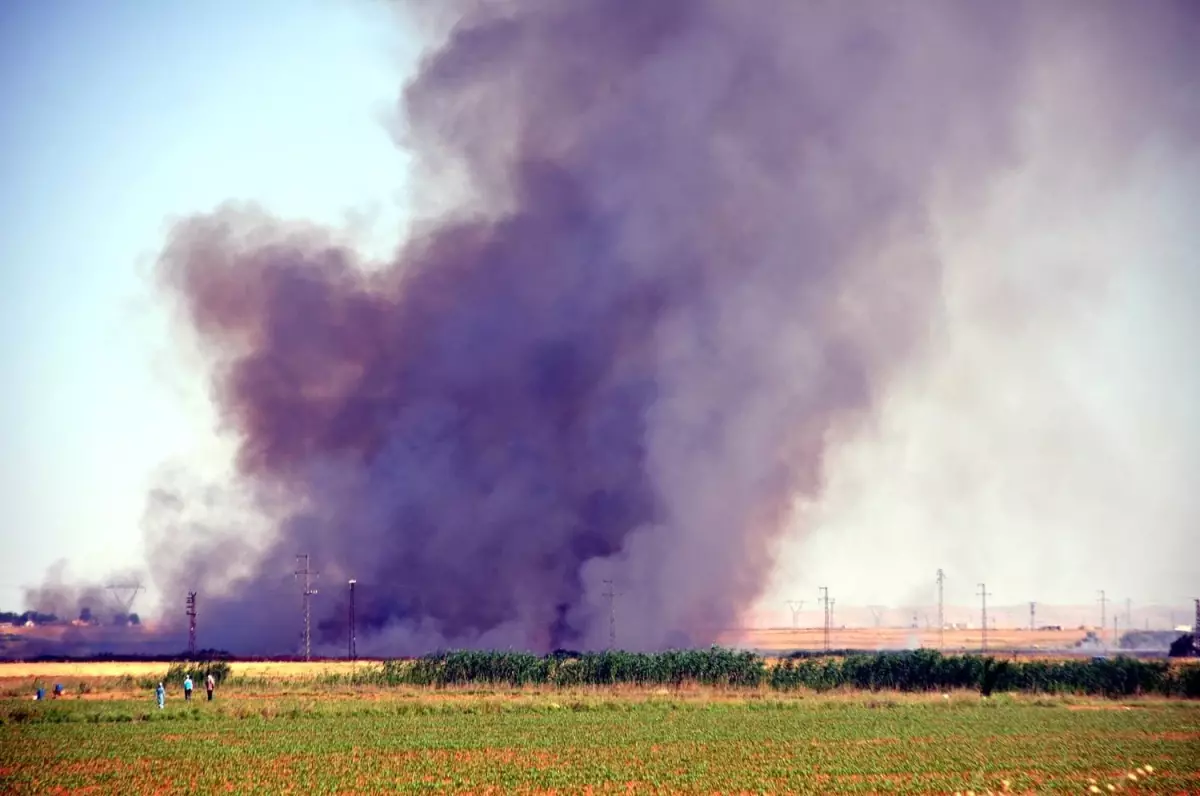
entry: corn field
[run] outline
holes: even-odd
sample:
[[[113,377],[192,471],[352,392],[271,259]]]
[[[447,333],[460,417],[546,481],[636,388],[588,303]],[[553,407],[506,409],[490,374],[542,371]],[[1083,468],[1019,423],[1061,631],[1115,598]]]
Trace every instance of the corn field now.
[[[680,686],[686,684],[740,688],[768,687],[779,691],[849,689],[916,691],[977,690],[983,693],[1013,692],[1102,695],[1112,697],[1152,694],[1200,698],[1200,665],[1173,667],[1162,661],[1146,661],[1125,657],[1082,661],[1011,661],[976,655],[945,655],[929,650],[827,657],[803,656],[770,664],[757,654],[714,647],[710,649],[639,653],[618,651],[540,656],[522,652],[448,651],[409,660],[388,660],[353,673],[327,675],[328,682],[352,684],[443,686],[459,685],[550,686]]]

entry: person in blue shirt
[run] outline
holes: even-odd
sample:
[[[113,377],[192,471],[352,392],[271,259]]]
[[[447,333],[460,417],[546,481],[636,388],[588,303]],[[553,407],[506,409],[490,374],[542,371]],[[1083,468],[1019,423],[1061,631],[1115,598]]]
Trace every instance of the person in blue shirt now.
[[[186,675],[183,685],[185,696],[185,701],[190,701],[193,688],[193,683],[190,675]]]
[[[165,701],[165,689],[163,683],[161,682],[157,685],[156,694],[157,702],[159,709],[163,709]]]

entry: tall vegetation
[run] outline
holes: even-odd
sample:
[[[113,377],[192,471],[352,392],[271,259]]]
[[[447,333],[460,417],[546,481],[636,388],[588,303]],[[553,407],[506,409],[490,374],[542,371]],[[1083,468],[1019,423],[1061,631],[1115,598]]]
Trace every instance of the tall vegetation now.
[[[171,664],[164,678],[164,684],[181,685],[186,677],[191,676],[196,689],[201,689],[207,676],[211,674],[216,684],[220,684],[230,675],[231,666],[227,661],[217,660],[218,661],[180,662]]]
[[[733,687],[766,687],[783,691],[802,689],[822,691],[840,688],[912,691],[978,690],[986,695],[997,692],[1020,692],[1107,695],[1113,697],[1147,694],[1200,697],[1200,666],[1172,667],[1165,661],[1145,661],[1127,657],[1060,661],[1013,661],[975,655],[943,655],[933,650],[788,658],[772,665],[756,654],[714,647],[710,649],[639,653],[618,651],[540,656],[518,652],[457,651],[436,653],[412,660],[390,660],[365,666],[353,675],[328,675],[329,681],[381,685],[596,686],[625,684],[645,686],[677,686],[688,684]]]

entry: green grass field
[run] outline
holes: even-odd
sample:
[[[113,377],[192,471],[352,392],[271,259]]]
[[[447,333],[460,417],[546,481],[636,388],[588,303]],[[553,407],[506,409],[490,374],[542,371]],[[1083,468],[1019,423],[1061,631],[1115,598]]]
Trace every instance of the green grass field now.
[[[1182,793],[1200,791],[1200,704],[1155,700],[1114,701],[1007,696],[848,694],[777,697],[770,695],[496,691],[415,691],[350,693],[225,694],[217,702],[185,705],[177,696],[160,712],[150,698],[0,702],[0,792],[88,792],[104,793],[251,792],[340,793],[388,790],[474,792],[851,792],[1088,792],[1092,784],[1102,792]]]

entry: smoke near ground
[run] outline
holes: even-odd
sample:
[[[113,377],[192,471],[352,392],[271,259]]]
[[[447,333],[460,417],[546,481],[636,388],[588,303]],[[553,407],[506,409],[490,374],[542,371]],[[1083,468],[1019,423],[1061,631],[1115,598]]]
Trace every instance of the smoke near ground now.
[[[889,397],[942,346],[955,321],[946,298],[949,245],[937,212],[981,213],[995,185],[1026,163],[1029,114],[1065,107],[1111,125],[1072,129],[1070,146],[1113,168],[1133,157],[1145,135],[1177,125],[1195,142],[1196,97],[1187,91],[1197,16],[1188,3],[1065,5],[961,3],[883,4],[677,0],[632,4],[615,0],[463,2],[406,6],[436,41],[403,93],[398,140],[414,157],[413,205],[426,210],[392,260],[373,262],[332,232],[234,205],[178,223],[160,259],[158,277],[207,363],[223,431],[237,441],[236,478],[202,489],[175,475],[152,494],[148,519],[151,570],[165,594],[199,590],[207,645],[249,653],[296,650],[299,602],[293,556],[306,552],[321,575],[312,604],[318,644],[343,644],[346,581],[358,580],[359,651],[413,652],[443,646],[596,648],[609,642],[608,587],[617,591],[619,646],[643,649],[710,642],[767,590],[784,533],[796,529],[795,503],[822,499],[831,453],[887,416]],[[1075,80],[1058,81],[1066,45],[1088,69]],[[989,309],[1010,320],[1022,312],[1019,293]]]

